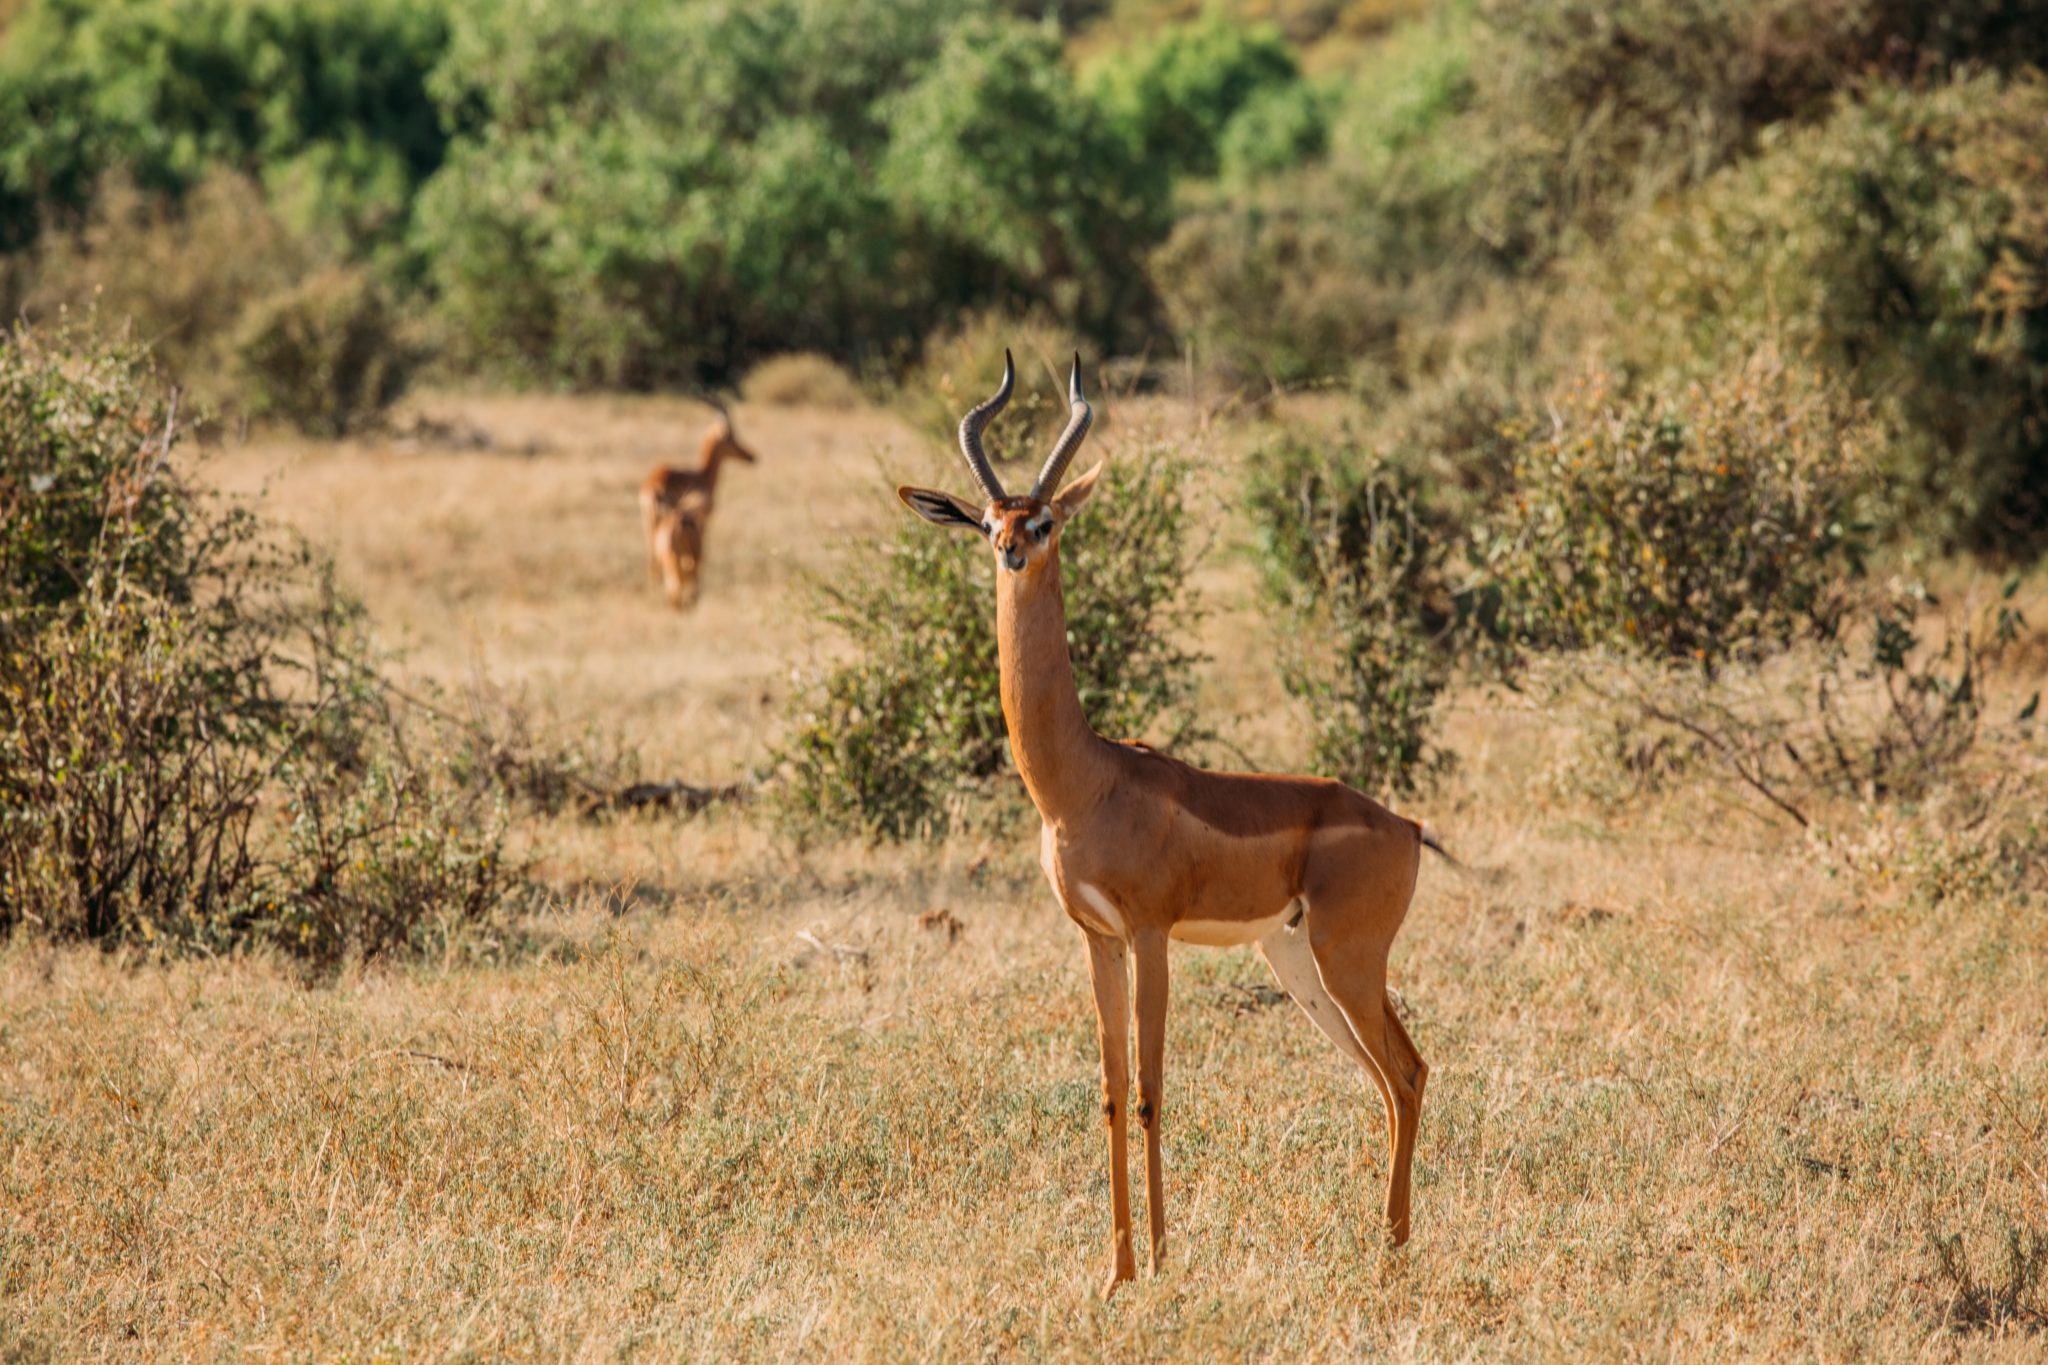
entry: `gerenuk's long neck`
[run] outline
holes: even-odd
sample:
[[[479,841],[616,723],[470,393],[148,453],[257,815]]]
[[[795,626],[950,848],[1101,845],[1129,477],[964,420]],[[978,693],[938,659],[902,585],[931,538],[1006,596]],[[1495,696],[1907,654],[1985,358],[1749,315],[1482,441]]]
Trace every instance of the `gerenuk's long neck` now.
[[[1084,816],[1107,792],[1112,779],[1107,743],[1094,733],[1083,714],[1071,668],[1056,546],[1036,572],[1028,575],[997,569],[997,626],[1001,699],[1015,760],[1036,807],[1049,823]]]
[[[705,436],[700,449],[699,468],[707,493],[715,486],[720,466],[723,461],[723,442],[715,435]]]

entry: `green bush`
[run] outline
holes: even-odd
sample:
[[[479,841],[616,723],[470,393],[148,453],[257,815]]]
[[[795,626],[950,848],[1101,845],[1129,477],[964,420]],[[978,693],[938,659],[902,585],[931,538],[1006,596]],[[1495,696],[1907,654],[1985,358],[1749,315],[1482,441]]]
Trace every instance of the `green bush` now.
[[[1062,60],[1058,33],[1045,25],[965,21],[952,30],[934,62],[917,83],[888,104],[891,141],[881,180],[920,251],[939,269],[938,302],[952,306],[987,303],[1017,306],[1040,300],[1058,318],[1092,336],[1113,339],[1149,313],[1144,277],[1124,267],[1164,230],[1164,189],[1079,88]]]
[[[486,794],[452,783],[430,735],[390,707],[353,605],[338,596],[318,561],[241,510],[214,502],[185,483],[171,457],[175,421],[140,350],[81,346],[65,335],[18,332],[0,344],[0,783],[0,930],[183,950],[270,943],[319,963],[414,948],[492,910],[511,889],[500,846],[502,824]]]
[[[1327,449],[1290,435],[1263,446],[1254,456],[1248,496],[1267,600],[1277,611],[1284,685],[1308,713],[1312,734],[1311,769],[1366,791],[1406,793],[1421,789],[1451,765],[1451,755],[1433,739],[1437,700],[1450,681],[1452,657],[1447,636],[1456,609],[1446,570],[1457,542],[1415,475],[1352,441]]]
[[[1548,419],[1523,421],[1516,429],[1512,488],[1480,538],[1479,556],[1496,599],[1498,629],[1519,646],[1568,650],[1600,645],[1706,665],[1759,656],[1796,638],[1830,636],[1848,604],[1842,585],[1860,562],[1853,503],[1872,466],[1873,431],[1822,383],[1766,353],[1715,381],[1626,396],[1605,373],[1593,373],[1558,396]]]
[[[940,834],[990,806],[1011,813],[995,780],[1011,772],[999,693],[992,568],[986,545],[977,538],[940,532],[905,513],[899,528],[856,567],[819,587],[818,615],[850,642],[850,658],[805,689],[794,704],[791,733],[781,751],[780,815],[789,822],[897,840]],[[1149,735],[1175,745],[1200,736],[1187,710],[1194,658],[1184,644],[1197,612],[1185,579],[1193,554],[1181,463],[1156,447],[1120,454],[1105,473],[1105,488],[1062,534],[1063,575],[1074,673],[1083,709],[1097,731],[1113,737]],[[954,462],[946,473],[965,478]]]
[[[1632,352],[1676,367],[1709,368],[1733,350],[1771,338],[1806,349],[1886,418],[1897,434],[1885,454],[1895,524],[1946,545],[2031,559],[2048,546],[2048,194],[2039,133],[2048,115],[2048,81],[1980,75],[1912,92],[1878,85],[1823,123],[1766,139],[1760,156],[1711,180],[1666,213],[1646,220],[1618,240],[1616,294]]]
[[[259,302],[245,312],[233,344],[243,405],[252,416],[282,419],[311,434],[333,437],[357,430],[378,418],[404,392],[420,355],[405,337],[385,291],[362,267],[331,269],[313,274],[293,288]]]
[[[1224,128],[1218,143],[1219,172],[1226,181],[1244,183],[1296,166],[1325,152],[1329,133],[1324,97],[1307,83],[1297,82],[1264,88],[1245,102]]]

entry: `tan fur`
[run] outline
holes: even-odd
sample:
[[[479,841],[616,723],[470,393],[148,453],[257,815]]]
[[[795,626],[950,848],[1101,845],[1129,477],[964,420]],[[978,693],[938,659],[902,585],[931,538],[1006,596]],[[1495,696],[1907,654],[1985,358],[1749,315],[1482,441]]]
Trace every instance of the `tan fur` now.
[[[696,603],[703,542],[703,523],[693,503],[664,510],[659,516],[653,538],[652,554],[659,567],[667,601],[671,608],[681,610]]]
[[[1068,654],[1058,548],[1060,529],[1093,490],[1099,465],[1050,502],[1011,496],[989,504],[977,519],[995,552],[1001,698],[1015,760],[1044,824],[1040,859],[1057,898],[1085,935],[1097,1009],[1110,1163],[1112,1266],[1106,1293],[1133,1276],[1127,1150],[1130,1028],[1135,994],[1140,1128],[1144,1132],[1151,1267],[1158,1270],[1165,1228],[1160,1135],[1168,941],[1258,942],[1282,987],[1378,1087],[1387,1111],[1392,1159],[1384,1216],[1396,1246],[1410,1235],[1410,1170],[1427,1067],[1397,1019],[1386,989],[1387,954],[1406,913],[1418,877],[1421,827],[1342,784],[1320,778],[1204,771],[1141,745],[1111,742],[1094,733],[1082,712]],[[972,505],[927,490],[901,489],[905,502],[937,525],[976,524]],[[1053,522],[1043,540],[1031,533],[1049,506]]]
[[[720,466],[729,459],[753,464],[758,457],[737,441],[730,418],[722,417],[703,436],[696,468],[656,465],[643,482],[639,496],[650,577],[662,584],[671,607],[679,608],[695,602],[706,533],[713,508]]]

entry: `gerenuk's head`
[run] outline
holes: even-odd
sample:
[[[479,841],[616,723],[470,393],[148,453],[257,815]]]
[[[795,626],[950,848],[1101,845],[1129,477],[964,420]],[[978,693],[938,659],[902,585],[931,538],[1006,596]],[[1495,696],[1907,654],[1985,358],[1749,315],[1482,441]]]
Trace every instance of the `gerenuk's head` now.
[[[1031,577],[1051,561],[1061,528],[1091,495],[1102,469],[1100,462],[1061,491],[1058,484],[1086,435],[1093,415],[1082,391],[1077,354],[1069,380],[1070,419],[1027,496],[1006,495],[981,445],[982,431],[1008,402],[1014,389],[1014,363],[1006,348],[1004,377],[996,393],[964,416],[959,427],[960,447],[970,469],[988,500],[981,509],[965,499],[937,490],[906,486],[896,492],[913,511],[936,526],[969,529],[984,535],[994,552],[999,572]]]

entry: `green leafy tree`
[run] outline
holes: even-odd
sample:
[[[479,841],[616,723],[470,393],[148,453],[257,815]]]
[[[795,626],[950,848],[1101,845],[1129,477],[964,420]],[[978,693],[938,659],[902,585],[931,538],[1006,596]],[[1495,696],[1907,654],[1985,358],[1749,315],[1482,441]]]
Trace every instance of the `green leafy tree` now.
[[[293,186],[293,194],[362,241],[390,243],[400,231],[410,191],[440,164],[449,137],[425,85],[449,37],[444,6],[393,0],[44,0],[28,8],[0,43],[0,251],[26,246],[51,212],[81,211],[103,172],[122,167],[145,189],[182,193],[216,163]]]
[[[940,290],[952,302],[1047,300],[1086,331],[1109,336],[1146,313],[1143,280],[1124,267],[1163,226],[1163,201],[1147,195],[1148,184],[1063,64],[1058,33],[1053,27],[1003,19],[965,23],[956,28],[924,77],[889,105],[892,137],[881,180],[914,234],[951,270]]]
[[[443,317],[460,348],[487,364],[590,384],[642,386],[724,374],[766,352],[806,346],[846,356],[882,347],[932,315],[933,271],[904,267],[901,226],[874,181],[888,138],[883,103],[933,61],[953,13],[939,3],[834,5],[797,0],[753,6],[628,5],[599,11],[560,0],[527,0],[507,14],[478,9],[462,21],[433,87],[449,121],[473,124],[423,197],[415,241]]]
[[[1300,72],[1292,51],[1275,28],[1244,25],[1219,16],[1168,31],[1146,50],[1102,64],[1093,89],[1140,167],[1167,179],[1215,175],[1225,128],[1252,100],[1298,81]]]

